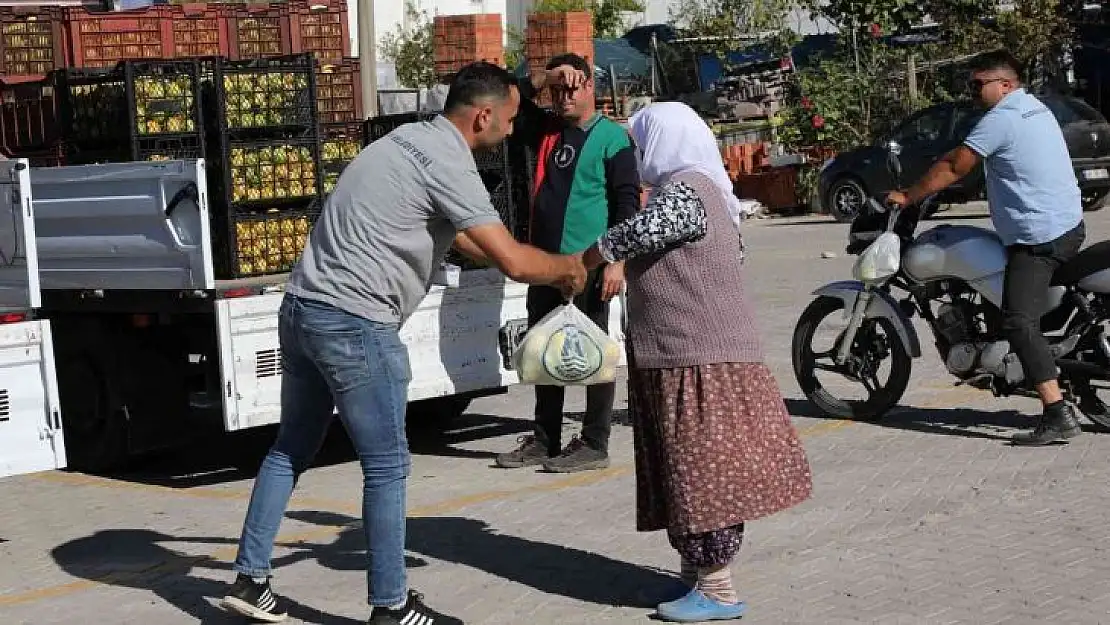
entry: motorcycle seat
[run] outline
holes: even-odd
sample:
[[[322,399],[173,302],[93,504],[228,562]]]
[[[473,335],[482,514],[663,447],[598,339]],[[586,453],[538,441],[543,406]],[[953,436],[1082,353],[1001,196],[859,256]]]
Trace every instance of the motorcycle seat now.
[[[1110,268],[1110,241],[1103,241],[1092,245],[1082,250],[1071,260],[1063,264],[1054,272],[1051,285],[1056,286],[1068,286],[1073,285],[1087,277],[1104,270]]]

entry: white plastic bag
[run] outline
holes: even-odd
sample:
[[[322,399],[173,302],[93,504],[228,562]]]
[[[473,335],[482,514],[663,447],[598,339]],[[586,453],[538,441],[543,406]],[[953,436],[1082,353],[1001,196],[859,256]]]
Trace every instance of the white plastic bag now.
[[[899,236],[891,232],[884,232],[860,255],[853,269],[854,278],[867,283],[881,282],[899,271],[901,256]]]
[[[527,332],[513,355],[513,365],[523,384],[562,386],[585,386],[615,381],[620,358],[620,345],[573,304],[566,304],[548,314]]]

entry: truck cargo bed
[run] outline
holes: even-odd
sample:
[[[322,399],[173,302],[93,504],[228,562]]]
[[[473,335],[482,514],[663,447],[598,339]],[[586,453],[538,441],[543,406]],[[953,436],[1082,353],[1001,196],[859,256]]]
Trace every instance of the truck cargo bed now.
[[[119,163],[32,169],[31,174],[42,285],[43,290],[213,290],[215,285],[204,159],[174,161]]]

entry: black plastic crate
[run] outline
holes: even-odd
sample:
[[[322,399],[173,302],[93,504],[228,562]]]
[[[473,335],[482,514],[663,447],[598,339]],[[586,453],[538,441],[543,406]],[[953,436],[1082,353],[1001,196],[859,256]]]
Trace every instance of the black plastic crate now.
[[[428,121],[434,118],[437,114],[432,112],[411,112],[385,115],[369,118],[363,122],[363,144],[368,145],[385,136],[402,125],[419,121]]]
[[[298,133],[311,129],[314,133],[317,123],[316,87],[313,56],[309,53],[293,55],[232,61],[221,57],[207,57],[202,60],[206,74],[209,78],[210,101],[215,108],[213,122],[217,130],[244,137],[287,131]]]
[[[323,192],[328,195],[333,189],[341,173],[346,167],[359,153],[363,146],[363,125],[359,122],[347,122],[343,123],[324,124],[321,129],[321,165],[323,173]]]
[[[205,157],[205,148],[203,138],[195,133],[187,135],[170,135],[141,139],[130,145],[84,146],[77,144],[68,144],[65,149],[68,162],[72,164],[88,164],[139,161],[158,161],[201,158]]]
[[[322,195],[320,156],[320,145],[316,137],[296,139],[267,139],[244,141],[224,141],[221,156],[222,175],[217,181],[226,211],[251,210],[277,205],[295,204]]]
[[[232,279],[288,272],[295,266],[305,247],[310,232],[321,212],[319,199],[314,198],[305,206],[293,208],[274,207],[261,212],[247,213],[233,211],[219,218],[213,219],[213,243],[216,251],[215,268],[218,279]]]
[[[194,148],[181,152],[190,158],[204,156],[204,124],[201,100],[201,64],[195,60],[147,60],[141,61],[122,61],[113,69],[106,71],[65,69],[52,74],[58,100],[64,140],[77,151],[85,153],[99,152],[105,156],[116,152],[125,160],[143,160],[143,153],[149,150],[151,142],[189,143]]]
[[[127,140],[128,115],[126,110],[127,92],[124,76],[111,70],[77,69],[67,68],[52,72],[50,79],[54,85],[63,140],[69,144],[90,147],[123,146]]]

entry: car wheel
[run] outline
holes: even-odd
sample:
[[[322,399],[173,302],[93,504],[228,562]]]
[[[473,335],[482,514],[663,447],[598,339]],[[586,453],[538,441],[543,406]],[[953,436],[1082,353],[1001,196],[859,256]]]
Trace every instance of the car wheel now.
[[[1105,204],[1108,195],[1110,195],[1110,191],[1100,190],[1096,191],[1087,191],[1082,193],[1081,200],[1082,207],[1084,212],[1094,212],[1100,210]]]
[[[867,199],[867,193],[860,181],[851,177],[841,177],[829,189],[827,197],[827,205],[830,213],[838,222],[847,223],[853,221],[858,214],[862,211]]]

